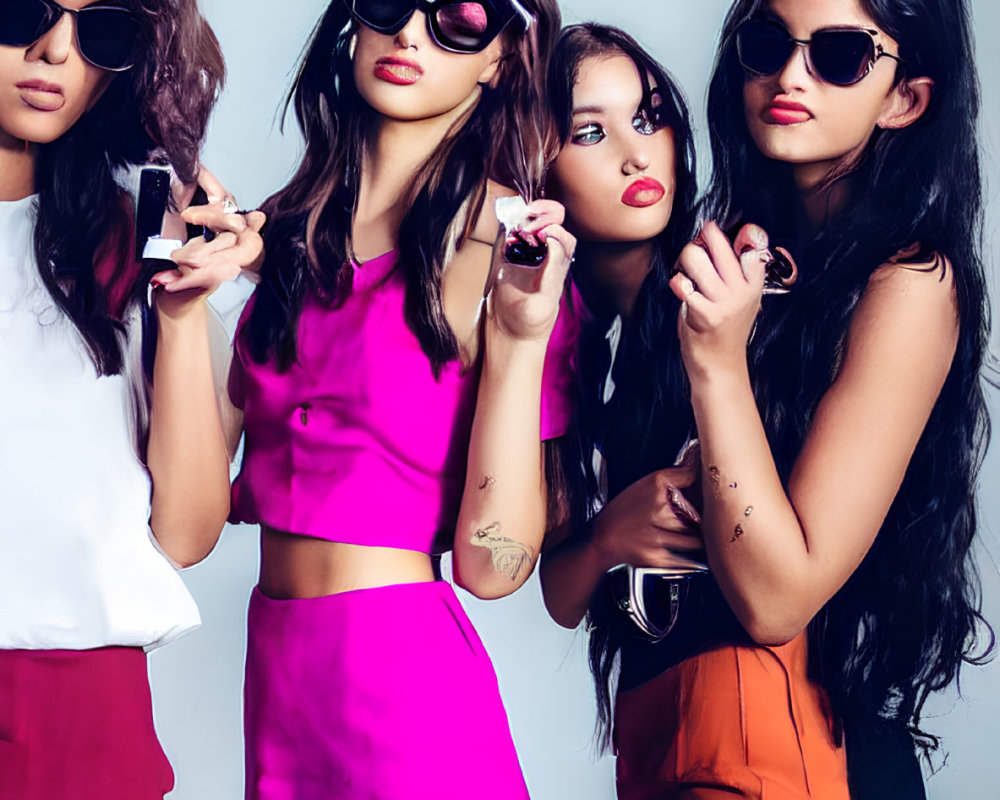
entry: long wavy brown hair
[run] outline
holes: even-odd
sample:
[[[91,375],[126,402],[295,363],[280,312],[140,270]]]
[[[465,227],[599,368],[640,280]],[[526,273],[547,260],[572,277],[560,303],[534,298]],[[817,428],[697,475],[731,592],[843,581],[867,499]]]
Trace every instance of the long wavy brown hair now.
[[[125,5],[134,12],[140,25],[139,61],[132,69],[115,75],[101,98],[67,133],[52,143],[40,145],[34,173],[39,205],[33,245],[42,279],[54,299],[78,327],[100,375],[118,374],[123,364],[118,321],[122,310],[119,298],[132,295],[137,274],[130,245],[132,217],[131,202],[113,178],[116,169],[145,163],[152,157],[171,165],[183,182],[194,181],[198,167],[198,153],[216,97],[224,79],[224,63],[216,37],[198,10],[197,0],[131,0]],[[96,264],[114,264],[110,274],[97,278]]]

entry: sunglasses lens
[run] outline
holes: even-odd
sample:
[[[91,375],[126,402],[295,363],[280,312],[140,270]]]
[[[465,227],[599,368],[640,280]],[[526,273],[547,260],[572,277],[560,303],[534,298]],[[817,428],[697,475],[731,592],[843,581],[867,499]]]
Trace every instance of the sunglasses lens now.
[[[0,44],[8,46],[26,46],[32,44],[44,33],[49,16],[47,7],[39,0],[1,0],[0,5]]]
[[[749,20],[739,27],[736,34],[737,53],[741,64],[747,71],[761,75],[770,75],[779,71],[787,62],[792,52],[794,45],[787,32],[779,25],[763,20]]]
[[[479,52],[492,40],[489,8],[481,2],[457,2],[438,6],[433,15],[432,25],[435,34],[442,44],[452,49],[464,52]]]
[[[132,66],[135,60],[137,41],[140,33],[138,24],[134,17],[126,10],[113,8],[84,8],[78,16],[78,35],[82,53],[90,62],[99,67],[111,70],[121,70]]]
[[[384,33],[395,33],[403,26],[415,10],[417,3],[412,0],[356,0],[351,7],[356,18],[371,29]]]
[[[839,31],[818,31],[813,35],[810,47],[810,58],[818,75],[829,83],[844,86],[853,84],[865,75],[874,58],[874,43],[872,37],[863,31],[843,30]]]

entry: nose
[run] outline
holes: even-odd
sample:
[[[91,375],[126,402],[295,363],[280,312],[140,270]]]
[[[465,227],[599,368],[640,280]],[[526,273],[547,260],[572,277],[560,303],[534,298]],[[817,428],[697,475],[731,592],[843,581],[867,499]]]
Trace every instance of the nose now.
[[[626,175],[632,175],[647,170],[650,164],[647,150],[648,146],[648,137],[633,131],[633,135],[629,138],[624,154],[622,166],[622,172]]]
[[[28,48],[28,57],[41,60],[53,64],[60,64],[66,61],[75,43],[75,21],[72,14],[63,13],[53,26],[43,33],[41,37]]]
[[[75,21],[71,13],[63,13],[56,23],[28,48],[28,57],[41,60],[53,64],[60,64],[66,61],[75,43]]]
[[[795,90],[801,90],[805,81],[810,80],[813,75],[808,59],[808,43],[796,41],[794,49],[785,64],[777,74],[777,80],[783,93],[789,93]]]
[[[394,41],[397,47],[401,49],[419,49],[426,39],[427,21],[426,15],[422,11],[416,10],[411,16],[402,29],[395,34]]]

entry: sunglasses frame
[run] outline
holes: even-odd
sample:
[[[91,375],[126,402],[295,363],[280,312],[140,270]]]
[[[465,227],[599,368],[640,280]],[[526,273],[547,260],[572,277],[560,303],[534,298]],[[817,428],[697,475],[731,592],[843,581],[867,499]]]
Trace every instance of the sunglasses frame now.
[[[116,12],[126,15],[134,20],[135,16],[129,9],[115,5],[92,4],[81,9],[75,9],[67,8],[54,0],[28,0],[40,4],[47,8],[45,24],[31,41],[23,42],[12,42],[7,46],[20,47],[29,47],[40,39],[46,34],[57,24],[64,14],[71,14],[74,18],[74,32],[77,48],[85,61],[89,64],[99,69],[110,72],[125,72],[135,66],[135,59],[125,66],[119,67],[109,67],[99,64],[91,59],[86,53],[80,38],[79,15],[87,13],[91,13],[95,11]],[[133,54],[136,49],[133,44]]]
[[[739,63],[746,72],[756,76],[767,77],[778,73],[786,66],[798,47],[805,47],[805,63],[809,74],[828,84],[843,87],[854,86],[870,74],[879,60],[884,57],[891,58],[899,64],[905,63],[899,56],[886,52],[879,38],[881,34],[879,31],[861,26],[834,26],[821,28],[813,32],[809,39],[800,39],[792,36],[785,25],[775,20],[752,18],[743,22],[736,30],[734,37]],[[817,33],[857,32],[867,34],[872,42],[872,54],[862,72],[852,81],[845,83],[830,80],[817,69],[812,56],[811,45]],[[771,72],[762,72],[751,68],[744,62],[740,40],[740,30],[749,23],[768,25],[782,32],[792,47],[787,57],[778,68]]]
[[[390,25],[376,25],[365,19],[357,10],[358,3],[365,0],[344,0],[352,15],[358,22],[375,31],[387,35],[394,35],[404,28],[414,13],[419,10],[426,14],[429,35],[436,45],[446,51],[461,54],[472,54],[481,52],[516,19],[522,23],[522,33],[528,31],[534,19],[529,11],[517,0],[474,0],[499,12],[502,2],[510,7],[511,15],[492,32],[479,49],[461,49],[447,44],[441,41],[436,30],[435,14],[431,13],[444,6],[473,1],[473,0],[444,0],[440,3],[433,0],[413,0],[411,9],[399,20]]]

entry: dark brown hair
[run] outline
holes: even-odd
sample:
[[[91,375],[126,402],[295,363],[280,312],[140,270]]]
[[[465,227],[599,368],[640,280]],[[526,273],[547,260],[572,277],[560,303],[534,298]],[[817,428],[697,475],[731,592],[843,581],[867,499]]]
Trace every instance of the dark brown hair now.
[[[366,148],[373,112],[355,89],[350,48],[357,24],[342,1],[333,0],[315,29],[299,69],[290,100],[305,138],[305,153],[290,183],[264,203],[270,222],[264,234],[268,252],[248,329],[250,353],[260,363],[273,357],[284,370],[295,360],[297,324],[306,292],[315,292],[324,300],[338,306],[350,295],[352,271],[343,267],[349,261],[351,224],[359,185],[358,167]],[[505,35],[506,52],[493,85],[484,86],[477,106],[451,129],[435,153],[418,170],[403,201],[408,209],[400,226],[398,268],[406,278],[405,315],[436,372],[458,355],[458,344],[443,314],[440,280],[446,263],[472,230],[486,196],[487,180],[491,178],[529,196],[537,195],[554,143],[543,104],[546,62],[559,29],[560,17],[555,0],[522,0],[534,19],[525,36]]]

